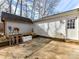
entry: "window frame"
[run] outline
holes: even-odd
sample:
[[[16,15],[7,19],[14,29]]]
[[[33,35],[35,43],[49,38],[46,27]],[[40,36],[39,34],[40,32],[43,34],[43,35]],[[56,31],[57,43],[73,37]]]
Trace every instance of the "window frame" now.
[[[75,19],[69,19],[71,20],[67,20],[67,29],[75,29]]]

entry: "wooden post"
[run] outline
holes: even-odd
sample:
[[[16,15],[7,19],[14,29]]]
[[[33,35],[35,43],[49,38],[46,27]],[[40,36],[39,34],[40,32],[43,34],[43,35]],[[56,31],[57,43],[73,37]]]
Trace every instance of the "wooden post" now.
[[[5,32],[6,34],[5,29],[5,18],[2,18],[3,26],[4,30],[3,28],[4,34],[5,35],[6,35]]]

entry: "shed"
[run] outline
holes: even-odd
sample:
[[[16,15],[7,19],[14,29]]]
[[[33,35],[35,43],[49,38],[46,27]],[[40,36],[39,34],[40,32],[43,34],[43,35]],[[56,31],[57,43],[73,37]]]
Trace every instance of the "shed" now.
[[[21,31],[18,32],[21,34],[26,34],[27,32],[31,32],[32,30],[32,20],[28,18],[23,17],[11,14],[10,13],[2,12],[1,19],[2,23],[3,21],[4,29],[4,34],[7,35],[10,33],[8,32],[13,32],[14,27],[15,28],[17,28]]]

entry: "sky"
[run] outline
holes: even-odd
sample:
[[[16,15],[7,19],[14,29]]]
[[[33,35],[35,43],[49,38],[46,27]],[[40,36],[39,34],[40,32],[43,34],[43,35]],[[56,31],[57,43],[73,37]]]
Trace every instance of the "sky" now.
[[[59,4],[58,5],[55,9],[56,12],[62,12],[74,9],[79,8],[79,0],[60,0]],[[14,0],[14,1],[18,2],[15,0]],[[32,3],[27,3],[30,4]],[[32,0],[28,0],[30,1]]]
[[[74,9],[79,8],[79,0],[61,0],[57,7],[56,6],[55,11],[62,12]]]

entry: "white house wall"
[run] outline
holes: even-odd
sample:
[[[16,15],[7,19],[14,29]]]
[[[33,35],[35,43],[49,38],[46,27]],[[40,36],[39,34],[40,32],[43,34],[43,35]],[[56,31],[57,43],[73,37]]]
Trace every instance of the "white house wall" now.
[[[47,24],[43,25],[45,24],[33,24],[33,29],[35,34],[36,33],[38,35],[48,36],[47,29],[44,27],[48,25]]]
[[[34,24],[34,32],[38,35],[48,36],[51,37],[64,38],[65,36],[65,22],[64,24],[60,24],[60,21],[55,22],[44,23],[40,24],[42,23],[38,24],[36,24],[38,23]],[[63,22],[64,22],[64,21],[63,20]]]
[[[6,22],[6,34],[10,33],[9,32],[9,31],[8,27],[11,26],[12,28],[16,27],[20,29],[19,33],[24,34],[31,32],[32,32],[32,24],[23,23],[11,22]]]
[[[76,18],[78,15],[79,14],[74,14],[70,15],[61,17],[53,18],[50,19],[45,21],[46,20],[37,22],[34,23],[34,27],[32,28],[34,28],[34,32],[38,35],[40,35],[52,37],[61,38],[74,39],[78,40],[78,17],[75,21],[75,29],[66,29],[66,21],[69,20]],[[53,22],[53,20],[54,20],[54,21]],[[55,20],[56,20],[56,21],[55,22]],[[58,20],[58,21],[57,22],[57,20]],[[47,27],[46,28],[46,26],[47,26]]]

